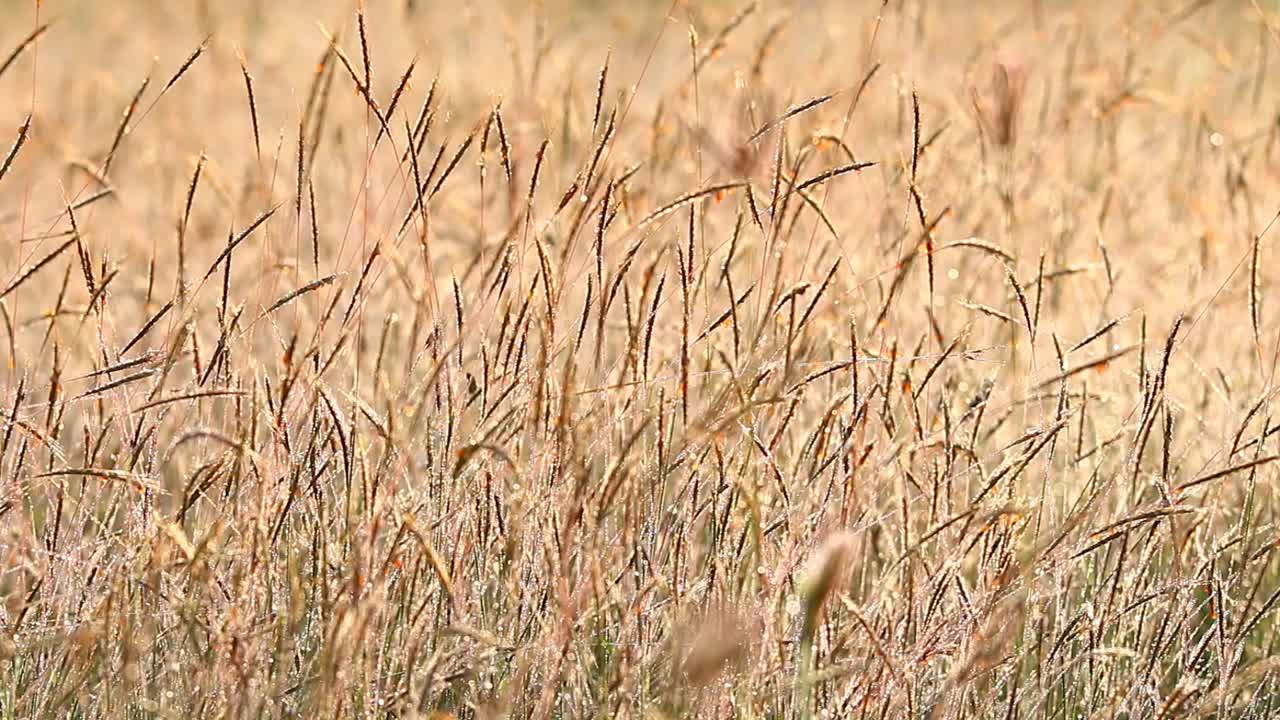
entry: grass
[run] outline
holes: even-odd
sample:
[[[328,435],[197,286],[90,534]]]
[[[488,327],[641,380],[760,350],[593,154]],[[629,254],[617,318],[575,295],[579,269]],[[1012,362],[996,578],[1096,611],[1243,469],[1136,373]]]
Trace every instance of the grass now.
[[[96,3],[52,0],[3,10],[0,208],[0,718],[286,717],[487,718],[1272,718],[1280,704],[1277,360],[1276,253],[1279,17],[1263,2],[985,3],[973,10],[938,2],[567,3]]]

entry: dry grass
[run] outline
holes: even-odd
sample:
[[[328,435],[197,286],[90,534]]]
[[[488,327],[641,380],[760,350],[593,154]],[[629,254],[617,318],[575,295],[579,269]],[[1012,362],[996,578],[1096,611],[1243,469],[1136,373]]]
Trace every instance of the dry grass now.
[[[989,3],[976,11],[945,2],[559,3],[249,2],[50,2],[6,6],[0,72],[4,249],[0,263],[0,718],[239,717],[1271,718],[1277,714],[1280,440],[1274,214],[1280,207],[1277,106],[1280,18],[1249,2]]]

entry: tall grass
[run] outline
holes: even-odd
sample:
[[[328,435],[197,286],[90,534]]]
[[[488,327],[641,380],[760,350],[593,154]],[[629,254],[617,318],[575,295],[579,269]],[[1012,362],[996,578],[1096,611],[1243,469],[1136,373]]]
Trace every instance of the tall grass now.
[[[635,4],[350,2],[96,3],[47,1],[3,10],[0,215],[0,718],[240,717],[1269,718],[1279,712],[1276,373],[1280,348],[1271,224],[1280,208],[1274,75],[1280,18],[1257,3],[784,2]]]

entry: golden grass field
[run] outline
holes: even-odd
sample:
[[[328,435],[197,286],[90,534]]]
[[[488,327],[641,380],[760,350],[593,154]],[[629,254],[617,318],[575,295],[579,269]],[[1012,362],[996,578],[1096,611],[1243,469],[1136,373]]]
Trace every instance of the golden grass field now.
[[[0,7],[0,320],[0,720],[35,718],[1274,718],[1280,711],[1280,496],[1280,305],[1276,301],[1280,198],[1280,15],[1271,1],[993,2],[798,0],[731,2],[124,1],[51,0]]]

